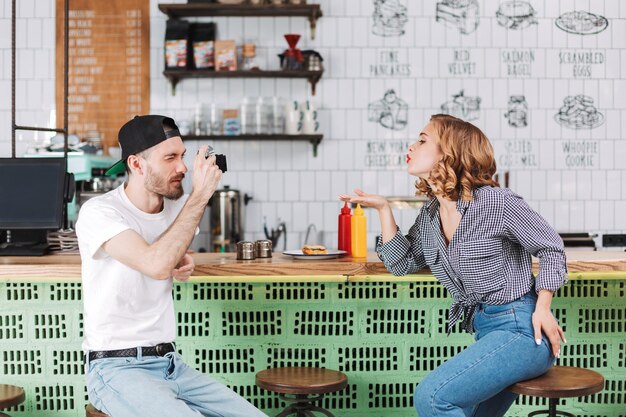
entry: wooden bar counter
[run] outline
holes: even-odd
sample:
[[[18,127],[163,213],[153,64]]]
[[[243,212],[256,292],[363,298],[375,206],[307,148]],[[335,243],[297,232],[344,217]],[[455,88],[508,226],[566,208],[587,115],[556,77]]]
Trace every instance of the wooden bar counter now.
[[[393,277],[386,269],[375,253],[371,252],[366,259],[358,259],[347,257],[325,260],[301,260],[279,253],[274,253],[272,258],[243,261],[235,260],[235,253],[193,253],[196,267],[191,281],[200,282],[282,282],[315,281],[338,282],[355,280],[377,280],[420,281],[434,279],[427,268],[419,273],[402,277]],[[80,282],[80,258],[78,254],[56,254],[40,257],[0,257],[0,282],[53,282],[57,280],[64,282]],[[567,255],[567,262],[570,279],[579,279],[606,278],[621,279],[626,278],[626,252],[612,251],[569,251]],[[537,260],[534,259],[534,269],[537,270]]]
[[[172,292],[177,325],[176,346],[189,365],[231,387],[269,415],[275,415],[286,405],[275,395],[255,386],[255,373],[268,368],[287,366],[313,366],[339,370],[349,376],[347,389],[324,399],[323,406],[339,417],[403,417],[415,415],[411,400],[415,386],[434,368],[472,343],[472,335],[462,332],[458,324],[448,336],[446,326],[451,297],[428,269],[399,278],[388,273],[374,252],[365,259],[300,260],[275,252],[273,258],[238,262],[233,254],[193,254],[197,266],[190,281],[173,285]],[[84,323],[80,256],[76,254],[37,257],[0,257],[0,381],[25,387],[27,401],[9,413],[16,417],[83,417],[86,403],[82,346]],[[568,343],[563,345],[560,365],[585,367],[600,372],[607,381],[605,390],[581,403],[569,400],[562,409],[577,415],[622,417],[626,398],[626,253],[614,251],[584,252],[568,252],[569,283],[558,291],[551,308],[567,335]],[[528,404],[518,401],[507,416],[528,415]]]

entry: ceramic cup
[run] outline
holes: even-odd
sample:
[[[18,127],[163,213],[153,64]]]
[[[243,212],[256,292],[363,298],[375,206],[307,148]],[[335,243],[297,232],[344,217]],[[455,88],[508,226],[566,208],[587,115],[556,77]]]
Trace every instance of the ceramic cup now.
[[[302,128],[302,120],[303,116],[301,111],[297,110],[287,110],[285,116],[285,130],[286,134],[292,135],[299,134]]]
[[[302,133],[307,134],[316,134],[319,129],[319,122],[316,120],[317,116],[317,111],[303,111],[302,128]]]

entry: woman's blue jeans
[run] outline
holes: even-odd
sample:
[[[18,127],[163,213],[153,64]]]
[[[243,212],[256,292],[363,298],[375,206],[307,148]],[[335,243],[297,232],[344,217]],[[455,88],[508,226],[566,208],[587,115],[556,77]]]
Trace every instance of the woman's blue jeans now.
[[[543,334],[541,345],[537,345],[534,339],[532,320],[537,298],[532,291],[519,299],[505,305],[480,305],[474,318],[475,343],[431,372],[416,388],[414,396],[415,407],[420,417],[502,417],[518,396],[506,390],[513,383],[538,376],[546,372],[555,363],[548,340]]]

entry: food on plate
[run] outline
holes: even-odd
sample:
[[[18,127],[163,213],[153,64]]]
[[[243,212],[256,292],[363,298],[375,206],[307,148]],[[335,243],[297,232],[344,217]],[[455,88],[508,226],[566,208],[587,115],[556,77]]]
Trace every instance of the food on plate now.
[[[556,26],[567,32],[577,34],[593,34],[598,33],[606,29],[608,25],[608,20],[603,16],[598,15],[585,11],[571,11],[573,12],[564,13],[556,19]]]
[[[304,245],[302,248],[302,252],[307,255],[315,255],[326,254],[328,253],[326,247],[321,245]]]
[[[571,128],[592,128],[600,125],[604,120],[604,115],[598,111],[594,105],[594,101],[592,97],[581,95],[577,95],[575,96],[568,96],[564,98],[564,103],[555,116],[556,121],[562,125]]]

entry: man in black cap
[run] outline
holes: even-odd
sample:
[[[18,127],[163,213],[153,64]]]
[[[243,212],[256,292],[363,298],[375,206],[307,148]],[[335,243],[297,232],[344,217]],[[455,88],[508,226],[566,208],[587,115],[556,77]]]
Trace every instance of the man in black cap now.
[[[84,341],[82,346],[85,353],[88,395],[94,406],[112,417],[163,416],[189,417],[197,415],[227,417],[261,417],[266,415],[228,388],[186,365],[175,349],[174,341],[176,332],[172,294],[172,280],[187,281],[195,267],[192,257],[186,253],[209,200],[220,182],[222,172],[216,166],[215,156],[205,157],[207,146],[201,147],[194,160],[191,195],[183,195],[182,181],[188,169],[183,161],[185,148],[174,120],[165,116],[150,115],[135,117],[120,129],[118,137],[123,159],[108,170],[109,175],[127,170],[128,181],[116,189],[86,202],[81,208],[76,227],[82,262],[82,283],[84,302]]]

